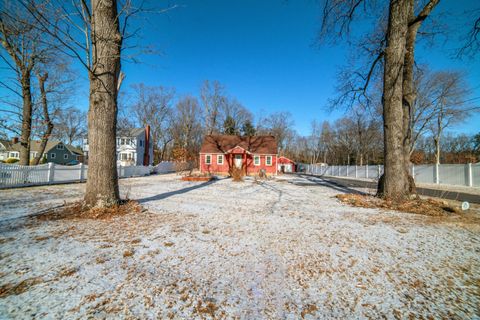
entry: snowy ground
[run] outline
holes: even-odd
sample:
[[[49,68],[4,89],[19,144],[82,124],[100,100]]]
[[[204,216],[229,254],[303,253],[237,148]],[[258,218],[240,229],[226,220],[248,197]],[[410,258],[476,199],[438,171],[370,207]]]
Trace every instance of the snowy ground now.
[[[254,319],[345,318],[480,318],[480,225],[465,217],[437,218],[344,206],[332,197],[347,190],[315,179],[311,182],[293,175],[258,183],[252,180],[237,184],[227,179],[208,183],[179,181],[175,174],[122,180],[122,193],[140,201],[149,211],[106,220],[78,220],[39,221],[25,216],[81,197],[85,185],[80,184],[17,189],[0,192],[0,318],[37,318],[41,319],[96,318]]]

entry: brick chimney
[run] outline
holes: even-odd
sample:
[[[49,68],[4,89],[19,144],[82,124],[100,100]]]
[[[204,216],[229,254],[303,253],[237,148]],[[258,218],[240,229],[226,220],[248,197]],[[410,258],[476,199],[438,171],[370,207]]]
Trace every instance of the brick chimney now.
[[[147,125],[145,129],[145,142],[144,147],[145,145],[144,158],[144,165],[147,166],[150,164],[150,155],[149,151],[150,145],[150,125]]]
[[[13,137],[12,140],[12,144],[15,144],[19,142],[19,138],[17,137]]]

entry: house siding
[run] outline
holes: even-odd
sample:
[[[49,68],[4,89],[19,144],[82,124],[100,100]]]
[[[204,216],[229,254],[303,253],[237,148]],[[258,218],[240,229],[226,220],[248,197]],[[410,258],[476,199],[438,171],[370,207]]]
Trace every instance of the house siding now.
[[[264,169],[268,175],[273,175],[277,173],[277,154],[269,155],[262,154],[258,155],[250,154],[245,154],[246,162],[246,175],[259,175],[260,170]],[[224,165],[217,165],[218,154],[212,153],[213,154],[205,153],[201,153],[199,162],[200,172],[205,173],[227,175],[229,174],[229,165],[228,161],[232,161],[230,157],[235,155],[233,154],[224,154]],[[207,155],[212,155],[212,160],[210,165],[206,164],[205,161]],[[254,165],[254,156],[260,156],[260,165]],[[266,165],[266,160],[267,156],[272,156],[272,165]]]

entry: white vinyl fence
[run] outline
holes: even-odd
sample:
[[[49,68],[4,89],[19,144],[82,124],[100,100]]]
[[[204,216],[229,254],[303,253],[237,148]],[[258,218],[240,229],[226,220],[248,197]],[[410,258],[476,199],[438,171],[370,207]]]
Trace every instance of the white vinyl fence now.
[[[75,182],[81,182],[86,180],[88,176],[88,165],[79,164],[74,166],[68,166],[51,163],[35,166],[23,166],[11,164],[0,164],[0,189],[14,187],[38,185],[53,184]],[[166,173],[174,171],[174,162],[163,162],[155,166],[117,166],[119,178],[124,178],[149,175],[153,173]]]
[[[416,182],[421,183],[455,185],[473,187],[480,187],[480,164],[444,164],[412,165],[411,172]],[[332,166],[304,164],[305,173],[313,175],[347,177],[351,178],[377,180],[383,173],[383,165],[347,166]]]

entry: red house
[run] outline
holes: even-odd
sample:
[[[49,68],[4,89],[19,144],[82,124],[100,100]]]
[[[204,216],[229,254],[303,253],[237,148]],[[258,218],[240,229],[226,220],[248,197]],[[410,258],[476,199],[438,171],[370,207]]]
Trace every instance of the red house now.
[[[296,169],[295,162],[290,159],[283,156],[279,157],[278,158],[278,172],[285,173],[291,173],[296,171]]]
[[[271,175],[277,173],[277,143],[275,137],[271,136],[253,136],[245,137],[230,135],[207,135],[204,140],[200,152],[199,168],[202,173],[219,174],[229,175],[230,169],[234,166],[243,170],[245,175],[256,175],[262,170]]]

